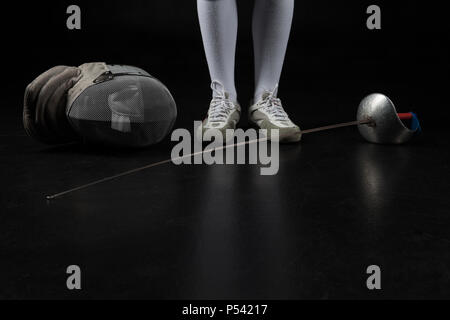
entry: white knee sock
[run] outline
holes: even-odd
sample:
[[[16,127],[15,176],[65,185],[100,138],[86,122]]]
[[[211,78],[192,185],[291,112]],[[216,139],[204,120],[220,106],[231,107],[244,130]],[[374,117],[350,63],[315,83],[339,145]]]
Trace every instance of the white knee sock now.
[[[275,88],[279,81],[282,69],[290,33],[293,15],[294,5],[294,0],[255,0],[255,5],[253,17],[253,33],[255,56],[255,102],[260,99],[263,92],[267,90],[271,91]]]
[[[237,35],[238,21],[236,0],[197,0],[198,13],[204,46],[212,82],[213,81],[219,81],[230,95],[230,100],[236,102],[236,92],[234,75],[235,63],[235,56]]]

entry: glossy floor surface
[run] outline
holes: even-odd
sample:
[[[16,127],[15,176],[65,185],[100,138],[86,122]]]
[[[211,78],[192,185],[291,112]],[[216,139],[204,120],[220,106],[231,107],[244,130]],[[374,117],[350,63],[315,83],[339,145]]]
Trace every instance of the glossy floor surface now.
[[[261,176],[258,165],[161,165],[78,191],[49,202],[45,196],[145,165],[170,158],[171,143],[167,142],[143,151],[108,150],[76,145],[49,147],[41,145],[24,136],[19,112],[4,116],[0,134],[1,188],[0,237],[0,298],[89,298],[238,299],[366,298],[450,298],[450,193],[449,172],[450,154],[448,134],[426,129],[422,138],[404,146],[380,146],[364,142],[354,127],[305,136],[301,144],[283,145],[280,150],[280,169],[276,176]],[[82,271],[82,291],[74,292],[66,289],[66,267],[79,264]],[[369,291],[366,286],[366,267],[377,264],[382,270],[382,291]],[[326,123],[304,118],[305,128]],[[188,126],[188,120],[177,125]]]

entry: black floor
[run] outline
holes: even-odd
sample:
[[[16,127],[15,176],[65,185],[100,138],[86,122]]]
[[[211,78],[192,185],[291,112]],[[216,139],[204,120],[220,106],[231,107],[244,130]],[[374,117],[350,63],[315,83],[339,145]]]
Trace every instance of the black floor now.
[[[428,129],[419,140],[404,146],[379,146],[364,142],[354,127],[306,136],[301,144],[281,146],[280,170],[276,176],[260,176],[258,166],[242,165],[204,166],[178,166],[167,164],[135,173],[70,194],[48,203],[44,196],[55,193],[131,169],[169,158],[171,144],[167,142],[144,151],[99,150],[91,147],[72,145],[54,148],[43,146],[24,136],[18,113],[3,116],[0,135],[1,189],[0,238],[0,298],[125,298],[204,299],[393,298],[450,298],[450,233],[449,133]],[[75,264],[82,268],[82,291],[74,292],[66,289],[66,267]],[[382,291],[369,291],[366,287],[366,267],[376,264],[382,269]],[[307,123],[313,123],[315,119],[303,119]]]

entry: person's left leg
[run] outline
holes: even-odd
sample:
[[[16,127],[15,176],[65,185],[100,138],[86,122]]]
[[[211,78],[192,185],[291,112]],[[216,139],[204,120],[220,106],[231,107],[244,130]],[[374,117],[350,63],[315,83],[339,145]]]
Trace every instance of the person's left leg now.
[[[284,61],[292,23],[294,7],[294,0],[255,0],[255,5],[253,19],[253,33],[255,57],[255,85],[254,104],[250,107],[249,114],[249,120],[261,128],[269,131],[273,129],[279,130],[280,142],[295,142],[301,139],[301,129],[291,121],[283,108],[280,100],[277,96],[278,90],[278,86]]]
[[[264,91],[272,91],[278,85],[284,61],[290,33],[293,16],[294,6],[294,0],[255,0],[255,5],[253,17],[253,35],[255,58],[255,102],[261,98]]]

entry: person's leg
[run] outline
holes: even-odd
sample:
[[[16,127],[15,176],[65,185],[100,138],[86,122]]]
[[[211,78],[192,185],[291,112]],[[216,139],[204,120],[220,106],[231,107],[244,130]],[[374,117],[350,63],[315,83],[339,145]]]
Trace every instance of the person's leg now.
[[[278,85],[282,69],[290,33],[293,16],[294,6],[294,0],[255,0],[255,5],[253,19],[253,33],[255,57],[255,102],[259,100],[265,91],[273,91]]]
[[[225,91],[228,92],[232,101],[237,102],[234,74],[235,66],[235,56],[237,36],[238,22],[237,9],[236,0],[197,0],[198,12],[202,36],[211,78],[211,82],[220,82],[223,86]]]
[[[255,0],[255,4],[253,20],[253,32],[255,56],[255,84],[254,103],[249,110],[249,120],[260,128],[268,130],[269,138],[272,130],[277,130],[279,134],[279,142],[296,142],[301,140],[301,129],[290,120],[282,105],[281,100],[277,98],[278,90],[278,85],[283,65],[291,28],[294,6],[294,0]]]

